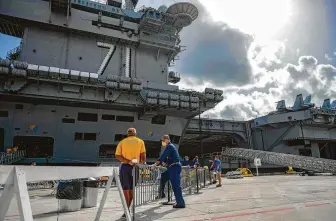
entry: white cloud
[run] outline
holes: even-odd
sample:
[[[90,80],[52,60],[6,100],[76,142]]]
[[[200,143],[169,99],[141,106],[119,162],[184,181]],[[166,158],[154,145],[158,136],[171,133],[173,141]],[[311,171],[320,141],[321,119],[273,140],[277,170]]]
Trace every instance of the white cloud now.
[[[319,107],[326,97],[336,99],[336,68],[329,64],[319,64],[314,55],[325,61],[331,61],[335,54],[330,56],[323,51],[326,46],[324,42],[326,38],[325,31],[325,14],[322,10],[324,6],[319,3],[300,1],[291,4],[291,1],[283,0],[279,2],[270,0],[247,1],[241,0],[199,0],[186,0],[198,6],[200,13],[199,18],[189,27],[185,28],[181,34],[182,44],[187,46],[187,51],[182,53],[175,69],[181,73],[182,79],[178,85],[182,88],[203,91],[205,87],[212,87],[224,90],[225,99],[213,109],[203,114],[208,117],[222,118],[247,119],[263,115],[275,110],[276,102],[282,99],[286,100],[287,106],[292,106],[296,95],[302,93],[304,97],[312,93],[312,100]],[[163,4],[169,5],[175,1],[140,0],[141,4],[153,3],[153,8]],[[318,28],[313,30],[305,26]],[[304,53],[308,53],[313,56],[308,56]],[[320,25],[314,25],[318,21]],[[282,37],[277,38],[277,34]]]

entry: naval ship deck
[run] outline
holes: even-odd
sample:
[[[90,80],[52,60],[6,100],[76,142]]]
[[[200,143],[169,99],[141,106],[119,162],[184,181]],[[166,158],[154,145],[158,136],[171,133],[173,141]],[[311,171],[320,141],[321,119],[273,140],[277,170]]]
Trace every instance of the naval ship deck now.
[[[179,210],[172,209],[171,206],[163,206],[159,202],[147,205],[137,208],[136,220],[140,221],[157,220],[181,221],[182,220],[196,221],[207,220],[220,220],[243,221],[247,220],[270,221],[286,220],[305,221],[310,220],[329,221],[333,221],[336,214],[335,206],[336,200],[336,177],[302,177],[301,176],[263,176],[232,180],[223,178],[223,187],[217,189],[213,185],[203,190],[203,193],[199,195],[190,195],[185,197],[187,208]],[[57,201],[54,197],[48,196],[52,190],[37,190],[29,192],[34,216],[34,220],[48,221],[55,220],[82,220],[93,220],[97,209],[88,209],[77,212],[69,213],[57,213]],[[116,189],[111,188],[100,220],[120,220],[119,218],[123,212],[122,206]],[[14,198],[11,203],[10,208],[5,219],[9,221],[20,220],[16,201]],[[103,190],[102,188],[99,196],[101,197]]]

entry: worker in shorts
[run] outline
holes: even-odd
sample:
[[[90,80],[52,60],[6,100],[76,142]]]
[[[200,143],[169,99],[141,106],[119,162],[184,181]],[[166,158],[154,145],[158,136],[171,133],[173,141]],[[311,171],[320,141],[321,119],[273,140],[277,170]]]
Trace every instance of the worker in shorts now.
[[[215,157],[214,166],[214,170],[217,174],[218,184],[216,187],[220,187],[222,186],[221,171],[221,160],[220,162],[219,157],[217,154]]]
[[[210,180],[210,184],[215,184],[216,182],[216,176],[215,178],[216,173],[214,173],[214,164],[213,160],[209,160],[209,166]]]
[[[172,187],[176,200],[176,204],[172,207],[175,208],[185,208],[185,204],[182,193],[181,182],[181,176],[182,166],[181,166],[179,153],[175,147],[170,141],[169,135],[164,135],[162,138],[162,146],[166,147],[160,157],[155,164],[159,165],[162,161],[163,163],[167,158],[167,164],[169,177]]]
[[[146,151],[144,141],[136,137],[136,128],[129,128],[127,131],[127,138],[120,141],[116,149],[115,155],[117,159],[121,162],[120,173],[120,179],[127,206],[129,208],[132,202],[133,198],[133,176],[132,172],[135,165],[139,163],[145,163],[146,159]],[[125,214],[121,217],[126,218]],[[138,174],[136,172],[136,177]]]

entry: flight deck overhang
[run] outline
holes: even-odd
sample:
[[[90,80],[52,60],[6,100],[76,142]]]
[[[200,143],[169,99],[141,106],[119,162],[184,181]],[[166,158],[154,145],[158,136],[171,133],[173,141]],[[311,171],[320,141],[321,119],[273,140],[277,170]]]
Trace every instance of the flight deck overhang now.
[[[52,13],[50,9],[49,2],[40,0],[33,1],[17,0],[13,0],[9,1],[5,0],[0,0],[1,32],[18,37],[22,37],[22,30],[27,27],[42,26],[48,29],[58,29],[63,32],[67,31],[80,32],[96,36],[99,35],[105,37],[118,39],[126,41],[130,43],[134,42],[139,43],[139,38],[137,34],[138,28],[138,24],[136,23],[126,21],[120,22],[120,18],[115,18],[104,16],[101,17],[101,23],[111,25],[108,27],[100,28],[95,25],[95,22],[99,22],[99,15],[94,13],[72,8],[70,17],[63,14],[56,13]],[[15,26],[19,28],[20,32],[13,30]],[[130,35],[130,30],[134,34]],[[118,26],[118,30],[114,29]],[[20,7],[16,6],[20,5]]]
[[[6,35],[8,35],[19,38],[22,38],[24,34],[24,27],[20,19],[13,17],[7,16],[0,14],[0,33],[2,33]]]

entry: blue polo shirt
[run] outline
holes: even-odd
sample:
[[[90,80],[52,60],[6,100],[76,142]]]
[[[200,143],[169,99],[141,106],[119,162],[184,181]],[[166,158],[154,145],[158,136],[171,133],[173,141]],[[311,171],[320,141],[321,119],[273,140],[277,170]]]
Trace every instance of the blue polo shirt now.
[[[165,161],[166,162],[168,167],[172,164],[175,163],[179,163],[180,161],[180,157],[178,152],[174,145],[172,143],[168,143],[168,144],[165,149],[161,156],[160,155],[159,161],[161,162]]]
[[[192,165],[193,166],[197,165],[198,166],[199,166],[199,162],[198,159],[194,159]]]
[[[219,159],[214,161],[214,165],[213,168],[214,166],[214,171],[221,172],[221,162]]]
[[[182,162],[182,166],[189,166],[189,161],[183,160]]]

